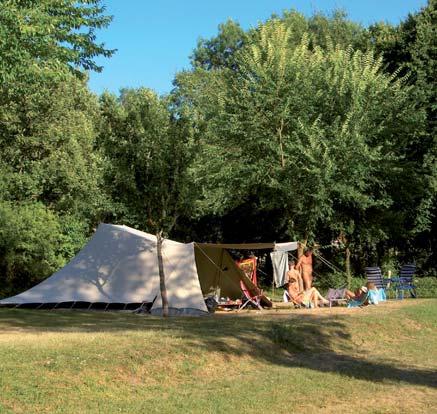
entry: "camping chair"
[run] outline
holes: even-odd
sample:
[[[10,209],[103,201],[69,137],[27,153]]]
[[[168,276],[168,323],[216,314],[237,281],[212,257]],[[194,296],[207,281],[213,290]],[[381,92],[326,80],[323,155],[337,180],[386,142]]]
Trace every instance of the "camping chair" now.
[[[291,299],[289,294],[287,290],[285,289],[284,288],[283,295],[283,301],[284,303],[288,303],[291,302]]]
[[[385,290],[390,288],[390,286],[388,282],[388,279],[384,279],[382,276],[381,269],[378,267],[366,267],[365,270],[366,275],[367,279],[368,282],[372,282],[378,289],[379,290],[383,290],[384,292],[383,296],[385,297]]]
[[[399,277],[399,284],[397,288],[399,292],[399,298],[402,299],[404,298],[404,291],[409,291],[412,298],[417,298],[416,287],[413,283],[413,277],[415,273],[416,268],[415,264],[406,264],[401,267]]]
[[[249,291],[243,281],[240,281],[240,286],[243,293],[243,299],[242,303],[238,309],[236,310],[239,311],[243,309],[248,305],[250,304],[257,308],[261,310],[263,310],[262,306],[261,305],[262,291],[258,288],[256,288],[258,293],[254,294]]]
[[[345,289],[336,289],[330,288],[327,293],[327,297],[326,297],[329,302],[329,307],[332,307],[332,304],[335,303],[339,304],[342,303],[347,303],[347,298],[344,297],[345,293]]]

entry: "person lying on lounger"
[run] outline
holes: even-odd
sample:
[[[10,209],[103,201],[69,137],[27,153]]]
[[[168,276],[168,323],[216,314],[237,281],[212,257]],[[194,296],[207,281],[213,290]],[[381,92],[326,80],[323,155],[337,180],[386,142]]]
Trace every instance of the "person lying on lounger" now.
[[[348,299],[359,300],[363,299],[367,294],[368,292],[368,288],[365,286],[361,286],[361,287],[355,290],[356,291],[351,291],[345,288],[344,297]]]
[[[320,305],[328,305],[329,301],[322,296],[317,289],[313,287],[309,289],[305,290],[299,290],[299,284],[298,279],[293,276],[289,278],[288,287],[288,292],[291,300],[294,304],[299,305],[303,305],[306,307],[316,307]]]
[[[371,282],[367,282],[366,285],[361,287],[354,292],[349,291],[345,289],[345,297],[349,299],[348,303],[348,307],[358,307],[366,306],[370,304],[374,304],[376,305],[381,301],[385,301],[385,293],[383,290],[379,291],[375,285],[375,284]]]
[[[378,292],[378,290],[374,283],[370,282],[367,282],[365,286],[362,286],[353,292],[349,290],[345,289],[344,297],[348,299],[353,300],[358,302],[362,302],[363,305],[368,305],[369,301],[367,300],[369,296],[369,292],[379,293]]]

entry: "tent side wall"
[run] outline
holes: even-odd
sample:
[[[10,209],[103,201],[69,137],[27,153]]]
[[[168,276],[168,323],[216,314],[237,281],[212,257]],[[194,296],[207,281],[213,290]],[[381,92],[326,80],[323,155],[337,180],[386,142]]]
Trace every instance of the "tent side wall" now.
[[[121,226],[101,224],[94,235],[83,249],[63,268],[36,286],[16,296],[2,300],[0,304],[11,305],[61,303],[118,303],[124,304],[152,302],[159,291],[159,277],[157,269],[156,248],[152,240]]]
[[[179,315],[190,314],[209,313],[202,294],[197,271],[194,250],[194,243],[188,244],[176,243],[168,240],[164,240],[162,248],[162,252],[166,287],[170,314]],[[152,314],[162,315],[162,299],[159,293],[151,310]]]

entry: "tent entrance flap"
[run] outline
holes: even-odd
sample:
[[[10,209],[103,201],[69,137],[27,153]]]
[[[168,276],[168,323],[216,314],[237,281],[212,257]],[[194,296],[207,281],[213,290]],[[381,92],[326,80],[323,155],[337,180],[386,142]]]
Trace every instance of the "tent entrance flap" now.
[[[209,244],[199,244],[195,243],[195,255],[197,270],[201,288],[204,295],[212,295],[219,290],[222,297],[228,297],[233,300],[240,299],[243,294],[240,283],[242,281],[249,291],[254,294],[259,294],[259,289],[244,273],[237,265],[228,251],[224,248]],[[271,302],[267,297],[263,296],[262,301],[263,305],[268,306],[272,306]],[[222,275],[218,278],[215,276],[218,271]]]

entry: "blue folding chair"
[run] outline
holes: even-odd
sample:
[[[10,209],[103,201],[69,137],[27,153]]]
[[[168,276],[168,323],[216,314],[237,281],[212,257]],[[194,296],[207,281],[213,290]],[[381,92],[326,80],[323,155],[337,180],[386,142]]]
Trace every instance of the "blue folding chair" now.
[[[399,277],[399,282],[397,287],[399,300],[404,298],[404,292],[409,292],[412,298],[416,298],[417,296],[416,287],[413,283],[413,278],[415,274],[416,268],[415,264],[406,264],[401,267]]]
[[[365,270],[367,281],[370,282],[374,283],[377,288],[380,289],[384,289],[386,288],[386,284],[385,280],[382,276],[381,269],[378,267],[366,267]]]
[[[365,270],[367,281],[372,283],[379,289],[377,290],[382,290],[384,291],[383,296],[385,297],[386,290],[390,287],[388,283],[388,280],[383,278],[382,275],[381,269],[378,267],[366,267]]]

